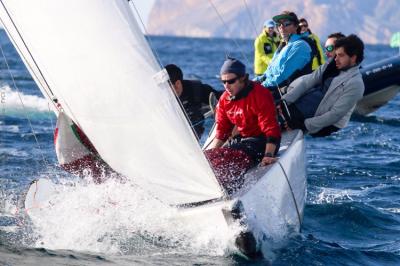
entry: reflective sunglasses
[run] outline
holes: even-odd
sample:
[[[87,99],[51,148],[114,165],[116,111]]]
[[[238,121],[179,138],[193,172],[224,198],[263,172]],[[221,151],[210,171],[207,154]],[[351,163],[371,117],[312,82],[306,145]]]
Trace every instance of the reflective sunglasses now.
[[[222,80],[220,81],[224,84],[228,83],[226,84],[230,84],[230,85],[235,83],[239,78],[240,77],[236,77],[228,80]]]
[[[325,46],[325,50],[328,52],[332,52],[334,49],[334,45],[327,45],[329,46]]]
[[[293,24],[293,22],[289,21],[286,21],[282,22],[278,22],[276,23],[276,27],[281,27],[279,26],[287,27]]]

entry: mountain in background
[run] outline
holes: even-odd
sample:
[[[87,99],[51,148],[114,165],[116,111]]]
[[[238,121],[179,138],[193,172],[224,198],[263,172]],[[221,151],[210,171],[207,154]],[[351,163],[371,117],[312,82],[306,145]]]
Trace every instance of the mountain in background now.
[[[323,42],[330,33],[341,31],[345,34],[356,33],[367,43],[373,44],[382,43],[388,44],[391,36],[394,32],[400,31],[400,0],[272,0],[268,1],[260,0],[156,0],[148,18],[147,27],[148,33],[154,35],[165,35],[199,37],[217,37],[253,39],[261,30],[263,22],[284,10],[294,11],[299,17],[304,17],[308,20],[311,30],[317,34]]]

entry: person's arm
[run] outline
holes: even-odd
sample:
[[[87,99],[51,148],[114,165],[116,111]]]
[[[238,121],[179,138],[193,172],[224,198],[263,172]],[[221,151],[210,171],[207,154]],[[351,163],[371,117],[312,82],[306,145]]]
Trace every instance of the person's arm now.
[[[266,136],[266,140],[265,153],[263,159],[262,157],[261,165],[267,165],[272,163],[276,161],[275,154],[276,145],[280,140],[281,134],[279,125],[276,118],[276,112],[274,103],[272,95],[269,90],[261,90],[261,94],[257,95],[256,102],[255,110],[257,111],[258,119],[258,123],[262,132]]]
[[[262,83],[264,87],[274,87],[279,86],[289,79],[296,71],[303,69],[306,64],[310,62],[311,58],[311,49],[305,41],[301,41],[294,44],[288,49],[284,51],[283,58],[281,58],[282,64],[274,68],[274,73],[270,73],[266,78],[266,80]]]
[[[265,148],[265,152],[264,156],[261,161],[261,166],[263,166],[271,164],[277,161],[277,159],[274,154],[275,154],[276,144],[272,143],[267,143]]]
[[[343,86],[347,86],[343,93],[336,101],[330,109],[330,110],[320,115],[311,118],[305,119],[304,123],[307,130],[312,134],[317,132],[323,128],[334,124],[344,117],[348,112],[352,110],[357,103],[363,96],[364,89],[362,81],[357,81],[353,80]]]
[[[286,92],[282,97],[282,99],[286,101],[288,104],[292,104],[309,90],[313,88],[322,82],[322,80],[323,74],[325,70],[329,63],[326,64],[321,66],[317,69],[311,73],[300,77],[296,79],[286,87]]]
[[[270,61],[272,60],[273,52],[273,47],[271,42],[262,42],[259,37],[256,41],[255,44],[255,55],[256,57],[267,65],[269,65]],[[266,53],[265,51],[265,47],[264,47],[266,44],[270,46],[270,53]]]
[[[216,108],[216,117],[215,121],[216,125],[216,135],[212,143],[211,143],[209,148],[217,148],[222,146],[229,137],[231,133],[234,126],[231,122],[226,114],[225,106],[224,105],[223,98],[220,98]],[[225,97],[228,95],[225,93],[220,97]]]
[[[214,138],[210,144],[207,148],[207,149],[211,149],[218,148],[222,147],[225,142],[225,141],[215,138]]]

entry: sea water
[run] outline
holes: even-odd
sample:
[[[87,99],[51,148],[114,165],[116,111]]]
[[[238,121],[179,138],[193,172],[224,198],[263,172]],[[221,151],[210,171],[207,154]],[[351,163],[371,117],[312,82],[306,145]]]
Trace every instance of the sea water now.
[[[0,57],[0,242],[0,265],[38,264],[43,265],[106,265],[110,264],[127,265],[139,264],[174,265],[210,264],[215,265],[240,264],[263,265],[272,261],[266,260],[247,261],[232,251],[232,232],[217,230],[213,227],[205,228],[200,224],[187,224],[173,220],[176,211],[152,198],[133,184],[123,184],[110,180],[100,185],[95,185],[89,180],[84,184],[58,167],[54,150],[53,135],[55,120],[47,102],[42,96],[4,33],[0,31],[0,43],[10,69],[8,70],[4,58]],[[326,138],[314,139],[306,136],[308,183],[308,192],[302,232],[291,237],[285,247],[273,251],[272,265],[400,265],[400,175],[400,95],[368,117],[353,117],[348,127]],[[149,36],[151,43],[161,65],[175,63],[181,67],[186,77],[196,77],[218,89],[223,89],[217,77],[221,65],[227,55],[235,56],[245,62],[251,74],[253,45],[251,40],[203,39]],[[41,177],[47,177],[58,182],[57,189],[58,193],[52,200],[52,205],[38,217],[28,218],[21,206],[24,194],[31,181]],[[383,45],[367,45],[364,65],[395,55],[398,51]],[[208,129],[214,122],[210,118],[206,123]]]

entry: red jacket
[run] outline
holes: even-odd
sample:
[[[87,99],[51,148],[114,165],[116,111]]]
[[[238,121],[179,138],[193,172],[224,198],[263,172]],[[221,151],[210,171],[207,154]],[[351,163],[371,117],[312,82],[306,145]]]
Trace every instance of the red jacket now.
[[[250,84],[240,92],[236,99],[231,100],[229,94],[225,91],[220,98],[217,106],[216,119],[216,138],[224,141],[228,139],[234,126],[236,125],[239,132],[242,137],[252,137],[259,136],[263,134],[268,138],[280,139],[281,135],[280,128],[276,118],[276,110],[272,95],[269,90],[257,83],[250,81]]]

